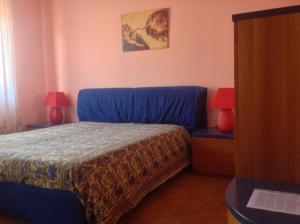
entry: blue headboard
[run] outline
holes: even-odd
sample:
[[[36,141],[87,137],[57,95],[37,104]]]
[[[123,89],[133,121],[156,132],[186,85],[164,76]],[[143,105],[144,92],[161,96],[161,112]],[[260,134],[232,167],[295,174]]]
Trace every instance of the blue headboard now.
[[[121,123],[125,122],[142,123],[151,123],[174,124],[181,125],[190,131],[201,128],[205,128],[207,124],[206,99],[207,93],[207,89],[202,87],[190,86],[177,86],[175,87],[154,87],[132,88],[114,88],[92,89],[84,89],[79,92],[77,108],[79,120],[82,121],[109,122],[116,122]]]

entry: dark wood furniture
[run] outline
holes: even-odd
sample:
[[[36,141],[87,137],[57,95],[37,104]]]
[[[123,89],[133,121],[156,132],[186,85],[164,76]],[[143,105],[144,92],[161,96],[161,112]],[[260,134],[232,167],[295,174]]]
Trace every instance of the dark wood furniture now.
[[[300,55],[300,6],[235,15],[233,16],[235,32],[235,78],[236,100],[236,137],[237,149],[236,174],[240,177],[279,181],[300,182],[300,132],[300,65],[299,61]]]
[[[232,133],[220,133],[217,129],[214,128],[210,129],[203,129],[192,132],[192,159],[193,171],[199,173],[213,174],[222,175],[233,176],[234,174],[235,155],[234,136]]]
[[[300,193],[300,185],[296,184],[291,184],[274,182],[262,181],[257,181],[252,179],[234,178],[228,187],[226,191],[226,202],[228,210],[228,224],[236,224],[240,223],[247,224],[296,224],[300,223],[300,216],[262,210],[255,209],[251,208],[247,208],[246,206],[252,193],[255,188],[269,190],[280,191],[294,193]]]

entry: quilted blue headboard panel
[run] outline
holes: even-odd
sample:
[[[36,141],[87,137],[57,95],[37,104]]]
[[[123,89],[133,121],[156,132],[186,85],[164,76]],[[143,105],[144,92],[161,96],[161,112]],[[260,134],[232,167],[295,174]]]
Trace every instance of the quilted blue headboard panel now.
[[[175,87],[155,87],[133,88],[115,88],[93,89],[85,89],[80,91],[78,97],[78,103],[77,107],[78,115],[80,121],[113,122],[117,122],[121,123],[125,122],[175,124],[183,126],[190,131],[201,128],[205,128],[207,124],[206,99],[207,93],[207,89],[202,87],[190,86],[177,86]]]

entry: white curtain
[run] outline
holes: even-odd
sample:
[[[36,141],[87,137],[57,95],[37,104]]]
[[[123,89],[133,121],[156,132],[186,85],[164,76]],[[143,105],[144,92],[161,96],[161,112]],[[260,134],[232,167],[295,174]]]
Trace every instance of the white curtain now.
[[[15,74],[14,64],[13,45],[13,26],[10,9],[9,0],[0,0],[0,134],[14,132],[20,130],[20,123],[18,118],[17,109],[16,79]]]

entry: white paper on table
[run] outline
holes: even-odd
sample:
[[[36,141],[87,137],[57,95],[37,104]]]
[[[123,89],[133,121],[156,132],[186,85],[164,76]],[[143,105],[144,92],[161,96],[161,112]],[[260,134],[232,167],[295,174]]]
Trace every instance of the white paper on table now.
[[[296,215],[300,215],[300,194],[284,192],[267,190],[258,189],[254,189],[250,198],[248,202],[247,207],[252,208],[270,211],[291,214]]]

